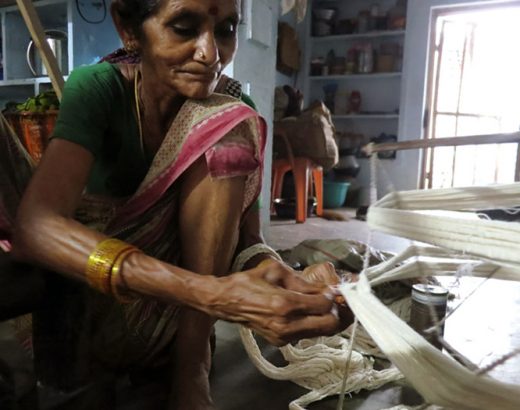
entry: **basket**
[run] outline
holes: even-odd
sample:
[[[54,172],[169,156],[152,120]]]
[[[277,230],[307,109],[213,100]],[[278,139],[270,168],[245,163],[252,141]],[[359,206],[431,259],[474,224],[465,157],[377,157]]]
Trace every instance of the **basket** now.
[[[42,113],[25,111],[5,114],[6,118],[19,138],[31,157],[38,163],[48,143],[49,139],[52,134],[56,121],[58,110],[49,110]]]

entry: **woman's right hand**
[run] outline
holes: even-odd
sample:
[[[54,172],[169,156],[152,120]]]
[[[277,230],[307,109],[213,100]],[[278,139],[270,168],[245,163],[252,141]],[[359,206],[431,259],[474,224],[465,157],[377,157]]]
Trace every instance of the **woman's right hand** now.
[[[206,306],[207,313],[224,320],[241,323],[257,332],[273,345],[281,346],[297,339],[335,334],[339,329],[340,324],[337,315],[333,313],[333,307],[332,296],[329,292],[328,287],[322,284],[313,284],[306,281],[295,271],[279,261],[272,260],[267,263],[262,263],[254,269],[232,274],[225,277],[217,278],[218,284],[211,295]]]

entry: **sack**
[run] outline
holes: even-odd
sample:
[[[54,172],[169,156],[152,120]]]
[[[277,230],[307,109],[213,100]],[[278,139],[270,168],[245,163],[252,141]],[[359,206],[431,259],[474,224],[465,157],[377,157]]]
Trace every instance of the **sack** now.
[[[335,138],[335,131],[330,112],[323,102],[316,102],[297,117],[289,117],[274,123],[274,136],[273,149],[275,158],[288,158],[289,155],[285,141],[278,134],[285,134],[291,148],[293,156],[298,157],[306,157],[312,159],[316,164],[320,165],[326,170],[330,169],[339,161],[338,147]]]
[[[321,240],[315,239],[310,239],[302,242],[292,249],[284,259],[291,264],[297,263],[304,267],[319,263],[330,262],[334,265],[336,269],[346,270],[350,272],[359,273],[363,268],[364,256],[366,252],[366,244],[354,240],[332,239]],[[394,256],[389,253],[377,250],[371,247],[370,250],[370,266],[376,265]]]

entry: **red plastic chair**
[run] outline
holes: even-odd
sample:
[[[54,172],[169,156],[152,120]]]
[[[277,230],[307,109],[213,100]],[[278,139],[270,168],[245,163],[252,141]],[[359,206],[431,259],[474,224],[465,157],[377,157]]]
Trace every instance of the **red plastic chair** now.
[[[274,128],[274,137],[282,137],[287,148],[288,158],[279,159],[273,160],[272,173],[271,208],[273,212],[275,199],[281,197],[284,174],[292,170],[295,182],[296,202],[296,223],[302,223],[306,222],[307,212],[308,197],[311,184],[308,183],[310,179],[314,180],[314,185],[317,202],[316,215],[323,216],[323,168],[319,165],[315,164],[310,158],[302,157],[294,157],[293,152],[291,147],[285,130]]]

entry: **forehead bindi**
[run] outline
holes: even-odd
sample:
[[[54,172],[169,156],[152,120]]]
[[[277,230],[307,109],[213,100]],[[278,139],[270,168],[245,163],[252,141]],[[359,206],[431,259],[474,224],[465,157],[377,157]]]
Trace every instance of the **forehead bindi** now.
[[[210,6],[208,10],[208,13],[213,16],[214,16],[218,15],[219,11],[219,9],[218,5],[214,4],[210,5]]]

